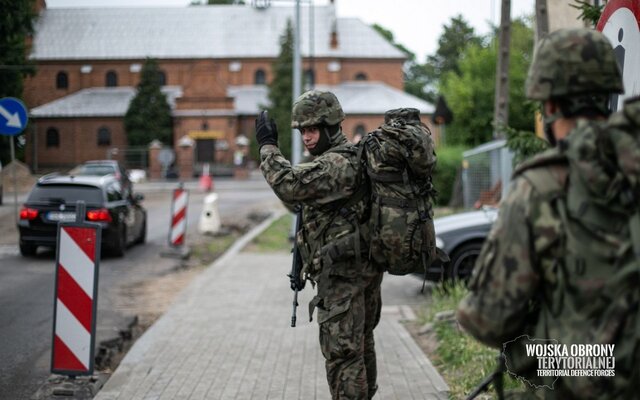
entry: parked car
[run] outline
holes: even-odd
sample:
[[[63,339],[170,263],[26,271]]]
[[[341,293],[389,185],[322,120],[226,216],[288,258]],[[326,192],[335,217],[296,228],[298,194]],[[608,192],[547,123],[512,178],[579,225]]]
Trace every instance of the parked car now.
[[[493,207],[486,207],[480,210],[465,212],[434,219],[434,225],[436,236],[436,246],[449,255],[450,261],[444,268],[443,274],[445,279],[458,279],[466,281],[470,276],[485,239],[488,235],[490,230],[498,215],[498,209]]]
[[[128,245],[136,243],[144,243],[146,239],[146,225],[147,219],[146,210],[140,205],[144,197],[139,194],[128,196],[124,195],[120,180],[110,175],[102,177],[90,176],[76,176],[53,174],[41,177],[31,190],[19,214],[18,230],[20,251],[23,256],[34,256],[39,246],[56,247],[57,226],[59,222],[75,221],[76,201],[84,201],[86,209],[85,220],[98,223],[102,229],[102,249],[110,251],[114,256],[123,256]]]
[[[127,171],[117,160],[91,160],[77,166],[70,170],[68,174],[75,176],[103,176],[111,174],[115,176],[120,181],[123,188],[131,193],[132,191],[132,184]]]

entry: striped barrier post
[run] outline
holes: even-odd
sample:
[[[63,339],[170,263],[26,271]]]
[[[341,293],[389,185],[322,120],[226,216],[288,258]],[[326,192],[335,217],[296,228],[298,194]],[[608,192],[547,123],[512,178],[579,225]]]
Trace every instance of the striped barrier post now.
[[[98,273],[100,254],[101,230],[98,224],[79,222],[70,222],[58,224],[55,290],[54,323],[51,372],[54,373],[73,376],[93,374],[98,285]],[[84,221],[84,204],[79,204],[77,221]]]
[[[169,237],[169,246],[173,248],[180,247],[185,244],[185,240],[187,224],[186,213],[187,215],[188,193],[183,187],[181,183],[178,188],[174,190],[171,211],[171,225]]]

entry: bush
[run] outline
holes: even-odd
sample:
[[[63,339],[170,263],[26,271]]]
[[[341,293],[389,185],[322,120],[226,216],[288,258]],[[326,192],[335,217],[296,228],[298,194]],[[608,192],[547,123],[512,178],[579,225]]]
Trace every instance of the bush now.
[[[435,203],[440,206],[444,206],[448,205],[451,199],[458,172],[462,164],[462,154],[465,148],[460,146],[443,146],[436,149],[437,163],[433,176],[433,184],[438,192],[438,196]]]

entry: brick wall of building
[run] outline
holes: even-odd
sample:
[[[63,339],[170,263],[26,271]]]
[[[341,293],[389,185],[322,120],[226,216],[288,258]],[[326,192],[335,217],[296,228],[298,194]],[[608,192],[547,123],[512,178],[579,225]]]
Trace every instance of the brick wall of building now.
[[[27,163],[32,166],[37,162],[38,170],[45,170],[53,168],[60,169],[71,167],[88,160],[107,158],[109,150],[113,148],[125,149],[127,145],[122,119],[117,118],[82,118],[78,119],[41,119],[36,122],[34,131],[37,138],[29,137],[28,142],[33,145],[27,148],[26,157]],[[111,136],[111,144],[98,146],[97,142],[98,132],[102,128],[107,128]],[[57,146],[47,146],[47,133],[51,128],[58,131],[59,142]]]

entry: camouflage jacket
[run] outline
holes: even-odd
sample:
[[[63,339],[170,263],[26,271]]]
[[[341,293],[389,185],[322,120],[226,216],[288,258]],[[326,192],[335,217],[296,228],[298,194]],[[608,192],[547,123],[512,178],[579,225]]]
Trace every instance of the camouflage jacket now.
[[[289,208],[297,204],[303,205],[303,223],[302,230],[296,239],[304,262],[303,273],[313,280],[317,280],[324,267],[331,268],[331,273],[348,278],[356,278],[362,273],[361,266],[354,262],[358,257],[362,264],[367,262],[369,237],[366,225],[361,225],[368,210],[368,194],[362,191],[364,179],[365,169],[360,167],[356,147],[348,142],[341,132],[330,149],[317,157],[313,161],[292,166],[276,146],[266,145],[261,148],[261,170],[267,181],[277,195]],[[348,208],[349,212],[340,212],[340,208]],[[359,256],[355,255],[358,248]]]
[[[623,335],[635,335],[640,318],[632,313],[614,321],[602,310],[611,310],[611,304],[629,301],[637,302],[637,290],[622,282],[615,282],[614,290],[609,292],[611,279],[623,267],[640,263],[632,253],[640,248],[640,238],[633,231],[634,224],[640,225],[640,154],[640,99],[626,104],[622,112],[615,114],[607,121],[580,120],[570,135],[555,148],[541,154],[516,169],[509,193],[500,205],[500,213],[482,249],[469,285],[470,292],[458,307],[457,318],[461,325],[480,341],[497,348],[523,334],[529,334],[538,339],[549,339],[578,343],[616,342]],[[616,371],[616,382],[609,381],[579,398],[597,398],[608,390],[628,390],[629,369]],[[596,254],[601,259],[594,262],[588,260],[568,266],[567,260],[579,261],[580,254],[568,254],[567,249],[580,247],[588,254]],[[567,218],[553,203],[558,196],[562,197],[572,223],[570,228],[563,223]],[[579,381],[575,379],[559,380],[560,389],[552,393],[562,397],[562,387],[578,386]],[[576,237],[582,242],[569,247],[565,242]],[[607,249],[607,254],[599,254],[599,249]],[[590,271],[590,262],[597,267]],[[570,235],[565,229],[573,229]]]

